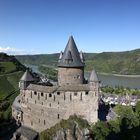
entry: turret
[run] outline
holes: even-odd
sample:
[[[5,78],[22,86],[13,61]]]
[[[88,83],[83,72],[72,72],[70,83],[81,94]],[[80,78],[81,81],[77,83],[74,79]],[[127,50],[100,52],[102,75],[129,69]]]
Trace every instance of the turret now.
[[[80,51],[80,57],[82,62],[84,63],[85,59],[82,51]]]
[[[89,80],[89,84],[91,89],[94,89],[95,92],[98,92],[99,88],[99,84],[100,82],[97,75],[95,70],[92,70]]]
[[[19,84],[19,88],[23,90],[25,90],[30,83],[35,81],[35,80],[29,70],[27,69],[26,71],[21,78]]]
[[[62,59],[63,54],[62,50],[60,53],[58,62],[60,62],[61,58]]]
[[[60,55],[58,63],[58,83],[59,85],[70,84],[83,84],[84,80],[84,58],[82,54],[81,56],[78,50],[74,40],[72,36],[71,35],[66,46],[66,49],[65,47],[64,53],[60,53]]]

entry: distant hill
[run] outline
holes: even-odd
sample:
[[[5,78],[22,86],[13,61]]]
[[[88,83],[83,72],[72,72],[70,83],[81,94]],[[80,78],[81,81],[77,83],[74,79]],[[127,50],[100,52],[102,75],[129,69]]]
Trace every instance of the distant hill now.
[[[111,52],[93,53],[84,53],[85,58],[86,70],[87,71],[91,71],[94,67],[98,72],[102,73],[106,73],[121,74],[136,74],[140,75],[140,49],[135,50],[122,52]],[[51,66],[52,67],[56,67],[59,56],[59,54],[57,53],[55,54],[49,54],[31,55],[24,55],[16,56],[17,59],[23,64],[41,65]]]

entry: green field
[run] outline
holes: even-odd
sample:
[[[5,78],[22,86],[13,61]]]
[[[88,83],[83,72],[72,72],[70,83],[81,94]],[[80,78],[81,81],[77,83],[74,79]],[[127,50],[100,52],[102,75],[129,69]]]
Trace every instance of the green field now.
[[[0,62],[0,68],[1,66],[0,74],[14,72],[12,71],[16,71],[16,65],[12,62]]]

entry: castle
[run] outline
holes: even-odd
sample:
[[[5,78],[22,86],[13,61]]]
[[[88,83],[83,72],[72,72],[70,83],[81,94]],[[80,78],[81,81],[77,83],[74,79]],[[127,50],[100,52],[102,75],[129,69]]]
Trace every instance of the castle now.
[[[19,85],[20,90],[20,94],[15,100],[12,107],[12,115],[16,120],[19,123],[23,126],[30,128],[38,132],[40,132],[55,125],[57,123],[62,119],[68,119],[70,116],[75,114],[85,119],[90,123],[95,123],[98,119],[98,101],[99,85],[99,81],[95,71],[93,70],[91,73],[89,80],[85,80],[84,75],[84,57],[82,52],[79,53],[78,49],[72,36],[69,39],[63,54],[61,51],[58,63],[58,82],[54,84],[41,84],[33,77],[31,73],[27,69],[26,71],[20,80]]]

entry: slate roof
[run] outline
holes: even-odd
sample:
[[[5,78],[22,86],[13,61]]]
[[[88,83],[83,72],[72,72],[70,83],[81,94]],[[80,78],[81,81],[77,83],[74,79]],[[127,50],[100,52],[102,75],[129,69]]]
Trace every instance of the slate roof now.
[[[94,71],[96,70],[92,70],[89,80],[89,81],[94,82],[98,82],[99,80],[96,72]]]
[[[72,36],[71,35],[64,51],[63,56],[61,53],[62,57],[59,61],[58,63],[58,67],[84,67],[84,63],[82,61],[80,57],[80,54],[78,50],[74,40]]]
[[[47,86],[34,84],[30,84],[27,88],[27,90],[31,90],[41,92],[52,93],[56,91],[58,87],[59,86]]]
[[[38,91],[39,92],[52,93],[56,91],[89,91],[90,90],[88,85],[86,84],[73,85],[69,85],[57,86],[50,86],[52,87],[48,86],[38,85],[34,84],[30,84],[27,88],[29,90]]]
[[[21,78],[20,81],[23,81],[30,82],[35,80],[31,74],[28,69],[26,71]]]
[[[59,87],[58,90],[59,91],[89,91],[90,90],[88,85],[86,84],[80,84],[78,85],[64,85]]]

